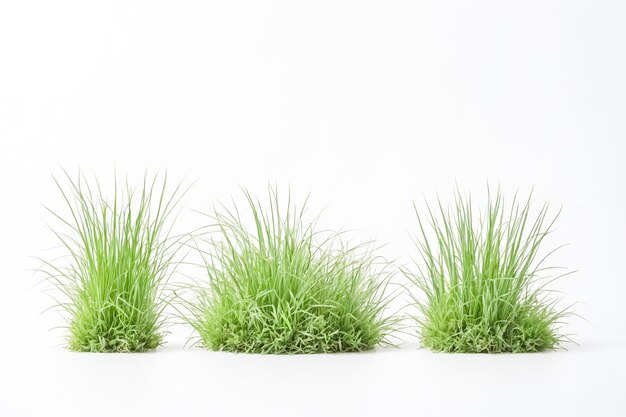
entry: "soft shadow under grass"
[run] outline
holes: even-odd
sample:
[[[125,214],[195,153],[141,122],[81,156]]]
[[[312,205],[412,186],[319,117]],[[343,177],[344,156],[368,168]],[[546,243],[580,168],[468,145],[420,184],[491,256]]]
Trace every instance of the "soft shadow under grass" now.
[[[172,258],[171,242],[167,237],[166,222],[181,195],[180,185],[166,198],[167,179],[146,178],[138,190],[118,186],[117,180],[110,201],[104,196],[97,182],[90,183],[81,173],[75,181],[66,173],[66,183],[55,181],[69,209],[69,214],[64,216],[51,211],[69,230],[65,231],[61,226],[52,229],[69,255],[69,263],[63,258],[45,263],[44,271],[48,278],[66,298],[58,304],[68,313],[69,325],[68,349],[75,351],[106,352],[141,352],[157,348],[163,341],[163,322],[161,315],[165,303],[161,296],[161,289],[167,277]]]
[[[230,210],[223,206],[211,215],[214,222],[208,249],[204,255],[209,284],[198,290],[194,301],[187,305],[192,314],[189,321],[197,333],[200,345],[213,350],[240,352],[282,354],[346,352],[369,350],[384,342],[394,323],[394,318],[382,317],[387,304],[385,289],[388,279],[385,266],[378,268],[378,260],[363,246],[348,248],[342,243],[339,234],[318,233],[314,230],[315,222],[308,223],[302,220],[306,203],[299,210],[289,200],[282,207],[275,189],[270,191],[267,209],[245,192],[252,225],[251,230],[247,229],[236,206]]]
[[[557,268],[544,267],[544,261],[553,251],[540,258],[539,252],[541,244],[549,233],[558,215],[548,219],[548,207],[544,206],[533,216],[531,208],[531,199],[520,203],[515,197],[509,206],[505,205],[501,193],[489,194],[488,207],[477,219],[471,199],[457,193],[454,207],[445,208],[440,201],[434,210],[429,205],[426,219],[417,213],[420,231],[416,241],[420,255],[418,263],[419,273],[410,275],[422,294],[413,296],[420,313],[417,318],[422,345],[435,351],[475,353],[532,352],[554,349],[568,338],[560,332],[562,318],[567,315],[567,311],[557,308],[557,302],[544,287],[556,277],[545,276]]]

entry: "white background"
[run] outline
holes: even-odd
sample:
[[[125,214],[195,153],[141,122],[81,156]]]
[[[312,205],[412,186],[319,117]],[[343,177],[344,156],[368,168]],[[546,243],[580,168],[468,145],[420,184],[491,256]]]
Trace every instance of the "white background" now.
[[[331,0],[241,1],[52,1],[8,0],[0,2],[0,280],[0,416],[77,416],[146,415],[157,416],[482,415],[626,415],[623,394],[626,385],[625,314],[626,194],[624,168],[626,129],[626,3],[618,0],[456,1]],[[270,181],[302,195],[311,191],[313,212],[325,208],[323,222],[327,227],[348,227],[387,244],[382,253],[403,263],[414,250],[408,234],[416,229],[411,200],[450,198],[455,184],[484,201],[485,183],[500,184],[507,193],[535,188],[535,200],[564,208],[550,244],[571,243],[553,258],[555,264],[579,271],[554,285],[586,320],[573,320],[568,329],[580,346],[568,345],[566,351],[527,355],[443,355],[420,350],[414,337],[400,348],[362,354],[298,356],[237,355],[182,349],[188,330],[174,328],[167,345],[156,353],[137,355],[74,354],[62,349],[62,332],[47,332],[62,322],[56,314],[40,314],[50,303],[28,270],[39,265],[28,256],[45,256],[53,244],[41,203],[63,209],[50,175],[59,174],[61,165],[74,173],[79,167],[107,182],[116,168],[138,182],[145,168],[199,181],[185,198],[180,230],[199,226],[202,219],[192,213],[236,193],[239,185],[261,194]]]

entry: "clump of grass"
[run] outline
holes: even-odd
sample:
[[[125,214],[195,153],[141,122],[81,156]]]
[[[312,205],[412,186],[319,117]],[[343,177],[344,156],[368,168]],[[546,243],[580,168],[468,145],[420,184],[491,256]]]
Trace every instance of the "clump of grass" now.
[[[155,349],[162,344],[164,334],[162,312],[166,304],[162,296],[162,287],[169,276],[173,253],[166,223],[182,194],[180,184],[167,196],[167,176],[150,178],[146,175],[139,189],[119,185],[116,178],[112,197],[109,201],[102,192],[97,180],[91,183],[80,173],[75,181],[64,171],[66,181],[54,180],[69,210],[67,217],[48,209],[63,225],[52,229],[69,256],[52,261],[45,261],[44,273],[65,298],[59,305],[67,314],[69,322],[68,349],[75,351],[102,352],[141,352]]]
[[[540,248],[559,215],[550,218],[546,204],[534,214],[531,208],[531,196],[523,203],[516,196],[508,206],[499,190],[495,195],[489,192],[487,208],[477,220],[471,197],[464,197],[457,191],[453,207],[444,207],[440,200],[435,210],[428,206],[428,215],[424,219],[415,208],[419,224],[419,233],[416,240],[420,255],[417,264],[420,272],[411,276],[425,297],[413,296],[421,315],[417,317],[422,345],[435,351],[472,353],[533,352],[556,349],[567,337],[560,332],[563,317],[567,315],[567,309],[557,309],[557,301],[545,287],[557,277],[544,276],[555,269],[543,265],[554,250],[541,257]]]
[[[384,291],[389,277],[386,267],[379,267],[377,258],[362,246],[350,248],[343,244],[339,234],[322,233],[315,231],[315,222],[305,222],[304,217],[306,203],[299,209],[289,200],[282,206],[277,192],[270,188],[267,208],[244,191],[253,227],[248,231],[236,206],[231,210],[222,205],[211,216],[214,222],[209,248],[204,255],[209,284],[199,289],[194,300],[188,305],[191,315],[189,322],[197,334],[199,343],[209,349],[222,351],[279,354],[346,352],[369,350],[381,343],[385,343],[394,321],[392,317],[382,317],[389,300]]]

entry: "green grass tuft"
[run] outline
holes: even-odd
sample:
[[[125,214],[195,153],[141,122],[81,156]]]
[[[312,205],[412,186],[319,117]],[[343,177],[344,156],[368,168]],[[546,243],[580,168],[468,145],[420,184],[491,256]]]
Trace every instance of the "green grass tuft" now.
[[[268,209],[245,192],[253,227],[248,231],[237,208],[230,210],[223,205],[211,215],[214,222],[210,248],[204,255],[209,284],[199,289],[195,298],[188,306],[192,317],[189,321],[199,336],[199,343],[207,349],[236,352],[284,354],[346,352],[369,350],[384,342],[395,321],[390,317],[382,317],[388,301],[384,293],[389,277],[386,266],[380,267],[377,259],[363,246],[348,248],[341,242],[340,235],[319,233],[314,230],[315,222],[308,223],[303,220],[306,203],[299,210],[290,200],[282,206],[276,191],[270,189]]]
[[[169,275],[173,253],[171,240],[167,238],[166,222],[181,195],[180,185],[167,197],[167,176],[162,179],[145,177],[141,188],[134,190],[127,185],[121,188],[116,181],[111,202],[104,196],[97,181],[91,184],[81,173],[75,181],[64,171],[67,182],[54,179],[70,211],[66,217],[49,210],[64,226],[52,229],[70,257],[44,262],[47,277],[66,298],[58,304],[68,313],[69,326],[68,349],[75,351],[102,352],[141,352],[155,349],[163,343],[163,321],[161,314],[166,303],[162,297],[161,289]]]
[[[468,353],[533,352],[556,349],[567,337],[560,333],[562,318],[568,314],[566,310],[557,309],[557,302],[544,287],[558,277],[547,277],[555,268],[543,267],[544,262],[554,251],[540,258],[540,247],[559,215],[548,217],[548,205],[544,206],[533,215],[531,208],[531,196],[523,203],[516,196],[509,205],[505,204],[502,194],[499,190],[495,195],[489,192],[487,208],[477,220],[471,199],[457,192],[454,206],[446,209],[440,201],[435,209],[428,207],[428,217],[423,219],[416,210],[420,231],[416,241],[419,251],[418,274],[409,274],[424,296],[414,298],[421,315],[417,317],[422,345],[435,351]]]

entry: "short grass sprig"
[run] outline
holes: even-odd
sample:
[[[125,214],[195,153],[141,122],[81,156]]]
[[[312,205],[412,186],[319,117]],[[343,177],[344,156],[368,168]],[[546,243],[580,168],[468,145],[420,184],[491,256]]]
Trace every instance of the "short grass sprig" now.
[[[501,192],[488,193],[488,204],[483,214],[478,219],[470,197],[464,197],[457,191],[454,206],[445,208],[440,200],[435,208],[428,206],[428,216],[421,216],[416,207],[419,229],[416,241],[420,256],[416,262],[418,274],[408,273],[422,294],[413,296],[420,313],[417,318],[422,345],[435,351],[475,353],[532,352],[554,349],[569,338],[560,332],[562,320],[568,313],[568,309],[558,309],[557,301],[545,287],[557,277],[544,276],[558,268],[545,267],[544,263],[554,251],[540,255],[541,244],[551,231],[559,213],[552,217],[548,216],[548,206],[544,205],[536,213],[531,210],[531,195],[524,203],[516,195],[507,207]]]
[[[175,252],[168,222],[184,191],[179,183],[172,192],[168,192],[167,176],[150,178],[146,175],[140,188],[135,190],[127,184],[121,187],[116,178],[112,196],[109,200],[103,193],[97,180],[90,183],[82,173],[74,180],[64,170],[64,181],[53,178],[68,208],[67,216],[48,209],[62,226],[51,228],[69,257],[44,262],[43,270],[47,278],[63,296],[58,305],[67,313],[69,324],[68,349],[75,351],[104,352],[141,352],[155,349],[162,344],[164,334],[162,313],[166,303],[162,294],[162,289],[171,272],[172,260]]]
[[[199,343],[207,349],[236,352],[283,354],[367,351],[386,341],[395,321],[393,317],[383,317],[390,297],[385,292],[389,278],[388,268],[364,246],[349,247],[342,242],[340,233],[323,233],[315,231],[315,222],[304,221],[306,201],[299,210],[291,201],[291,196],[284,205],[275,190],[270,188],[268,206],[264,207],[261,202],[244,191],[253,227],[248,229],[236,205],[231,210],[222,205],[210,215],[213,221],[209,238],[203,241],[209,246],[204,255],[208,283],[197,290],[195,299],[187,305],[191,315],[189,321],[197,334]]]

